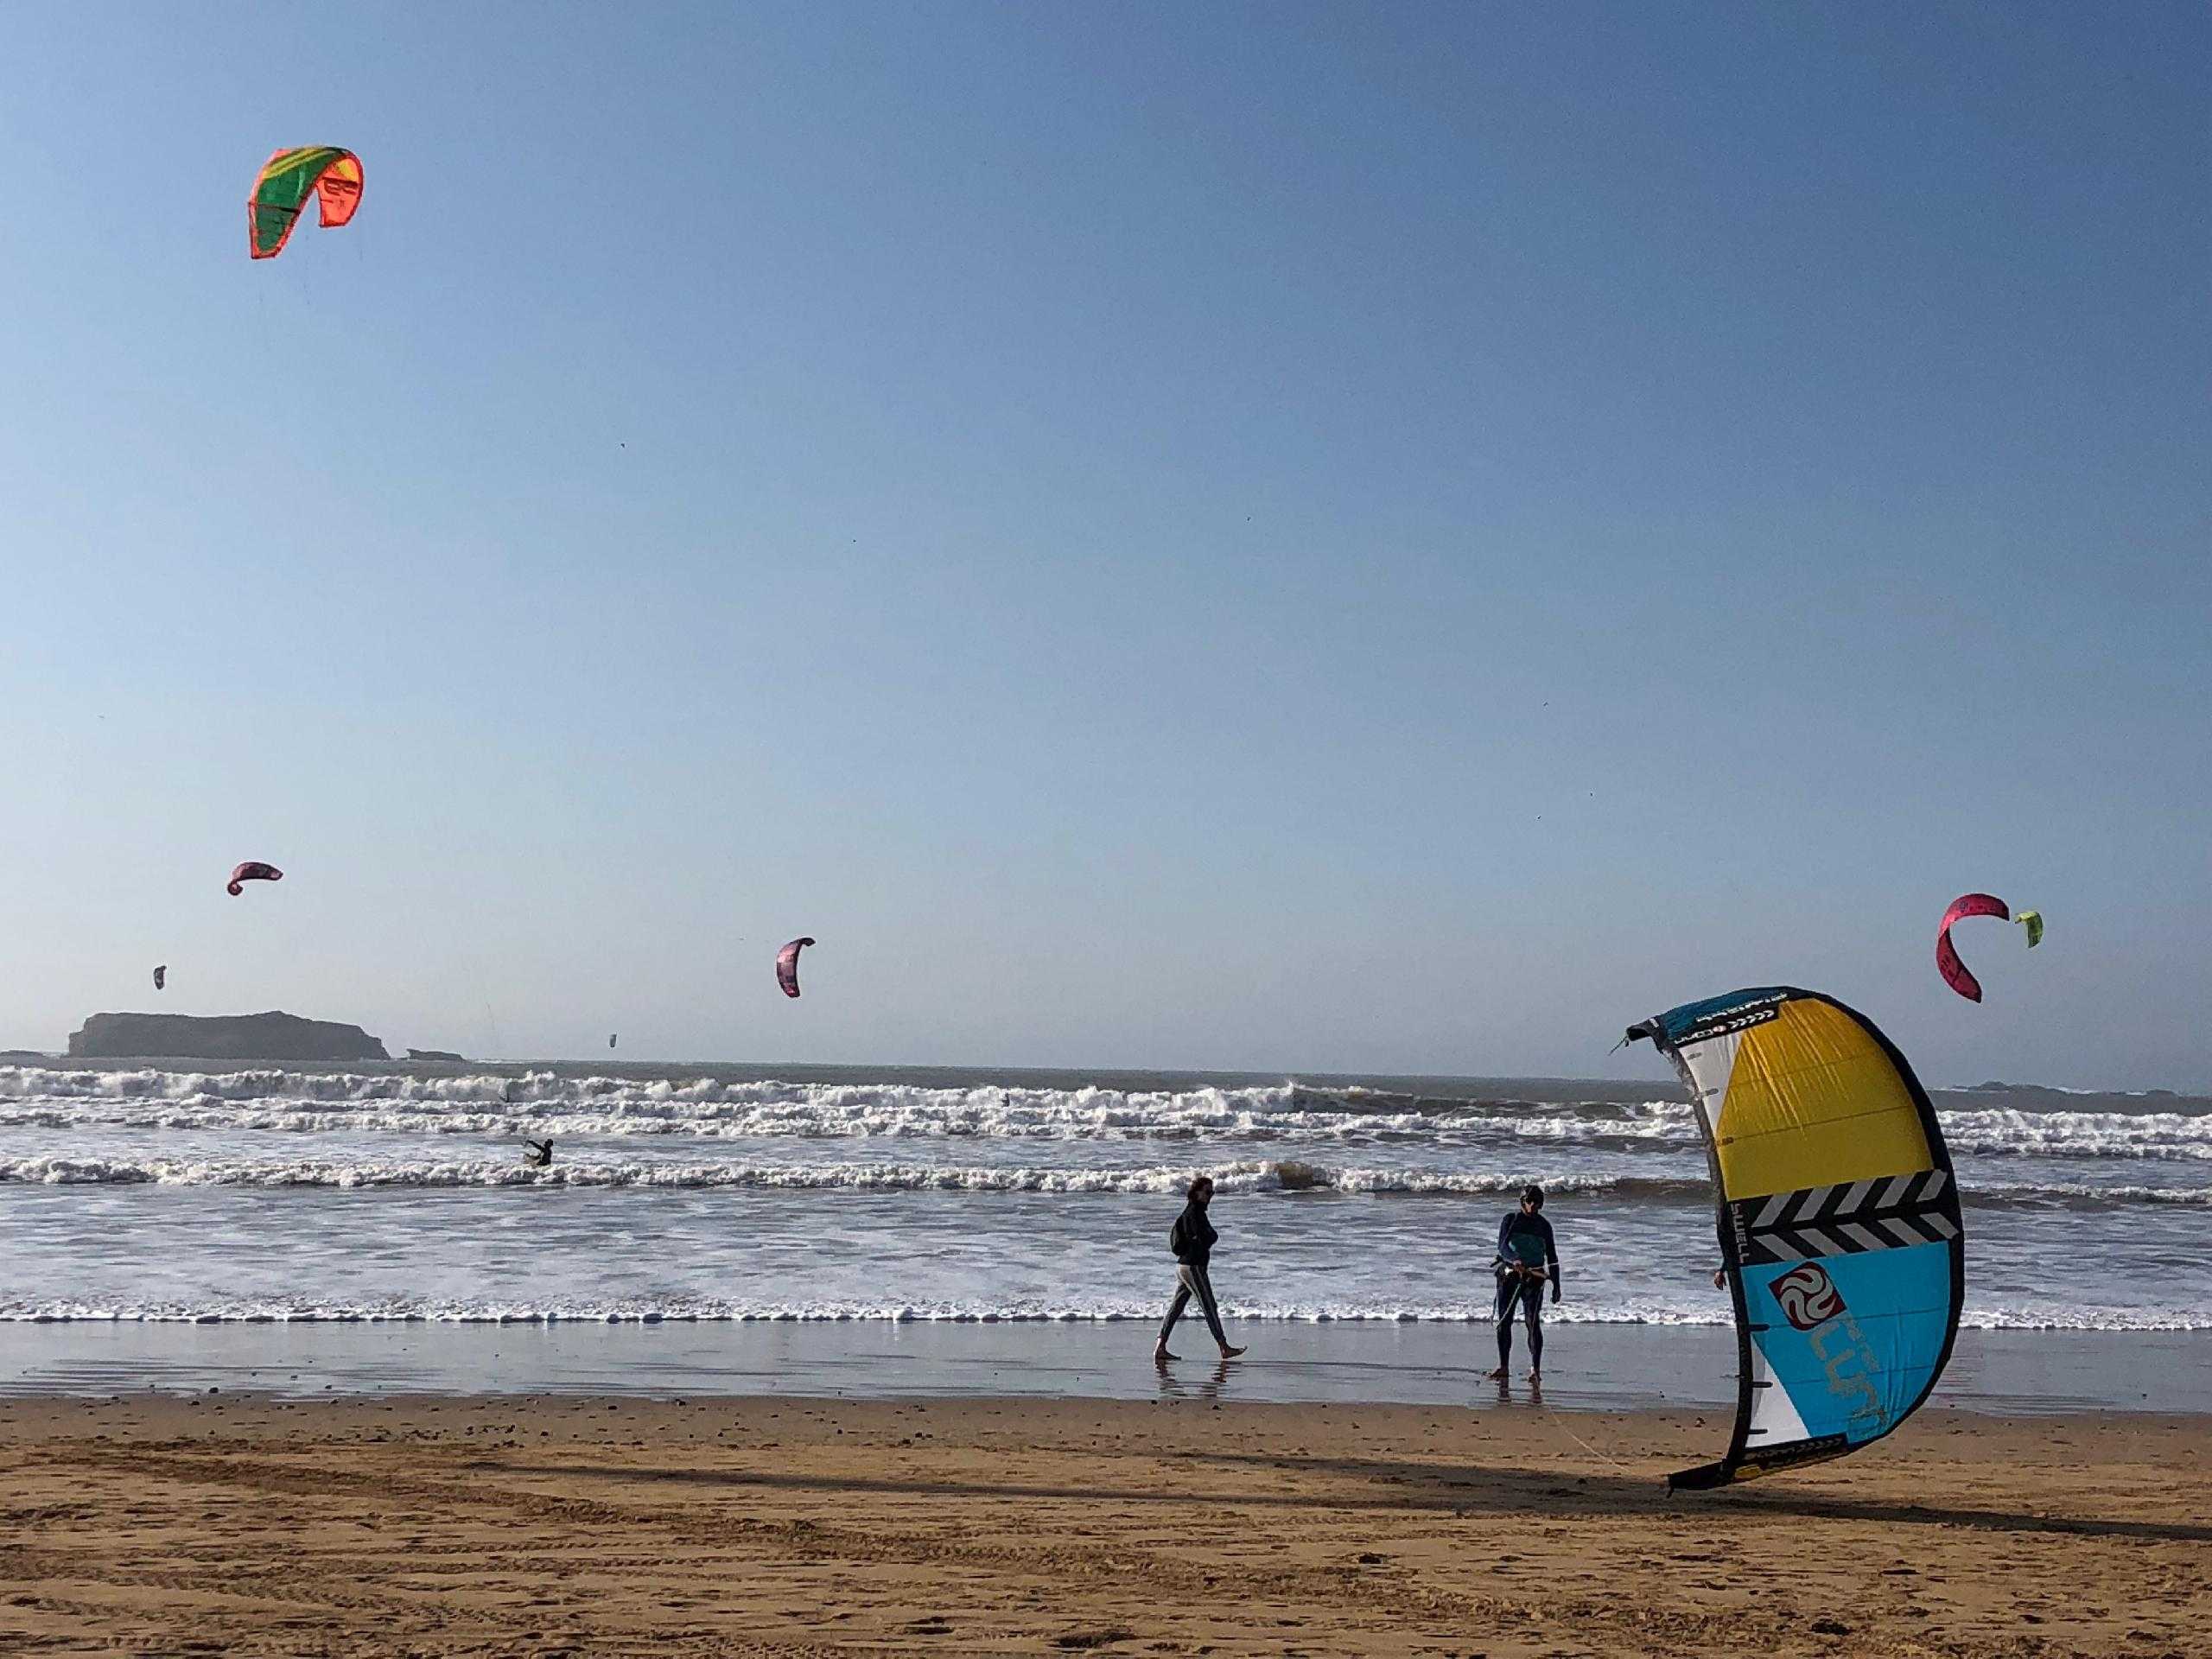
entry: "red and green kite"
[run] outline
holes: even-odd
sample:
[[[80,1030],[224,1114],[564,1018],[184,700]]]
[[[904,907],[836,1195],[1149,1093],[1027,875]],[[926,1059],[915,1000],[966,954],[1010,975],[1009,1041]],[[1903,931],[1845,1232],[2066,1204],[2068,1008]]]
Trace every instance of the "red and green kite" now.
[[[249,203],[250,250],[253,259],[273,257],[282,251],[312,194],[320,200],[321,225],[328,229],[348,224],[359,205],[364,181],[362,163],[353,152],[340,148],[319,146],[280,149],[263,166]]]

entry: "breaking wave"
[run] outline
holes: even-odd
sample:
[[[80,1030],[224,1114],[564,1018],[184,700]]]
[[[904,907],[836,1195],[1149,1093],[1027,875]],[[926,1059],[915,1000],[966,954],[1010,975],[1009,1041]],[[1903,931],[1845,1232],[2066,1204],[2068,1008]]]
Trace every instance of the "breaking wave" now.
[[[770,1137],[898,1136],[1211,1138],[1251,1135],[1390,1136],[1480,1130],[1555,1141],[1685,1140],[1694,1133],[1688,1106],[1674,1101],[1561,1107],[1525,1102],[1445,1100],[1314,1090],[1298,1084],[1146,1092],[1109,1089],[931,1088],[899,1084],[815,1084],[572,1077],[549,1072],[438,1077],[261,1071],[216,1073],[0,1067],[0,1125],[481,1133],[525,1128],[565,1134]],[[1394,1109],[1361,1109],[1384,1098]]]
[[[0,1160],[0,1183],[265,1187],[652,1187],[682,1189],[745,1188],[895,1192],[995,1192],[1079,1195],[1128,1193],[1179,1196],[1192,1176],[1190,1164],[1128,1170],[856,1163],[805,1166],[750,1163],[572,1161],[542,1168],[486,1160],[337,1161],[38,1156]],[[1478,1175],[1440,1169],[1328,1168],[1292,1160],[1215,1165],[1211,1173],[1223,1192],[1287,1192],[1493,1194],[1516,1191],[1526,1177],[1515,1171]],[[1554,1191],[1664,1198],[1705,1194],[1701,1181],[1567,1176],[1554,1182]]]
[[[1126,1194],[1179,1196],[1192,1175],[1194,1165],[1103,1169],[857,1162],[801,1165],[744,1162],[573,1160],[543,1169],[489,1160],[363,1160],[76,1157],[47,1155],[0,1159],[0,1184],[277,1188],[606,1188],[823,1190],[865,1192],[1000,1192],[1079,1196]],[[1487,1196],[1514,1192],[1529,1177],[1519,1169],[1477,1172],[1425,1166],[1330,1166],[1299,1160],[1218,1162],[1209,1170],[1223,1193],[1451,1196]],[[1968,1206],[2174,1205],[2212,1207],[2212,1186],[2187,1188],[2056,1183],[1982,1183],[1961,1190]],[[1618,1200],[1706,1205],[1712,1191],[1704,1178],[1568,1173],[1546,1179],[1553,1195]]]
[[[702,1325],[908,1323],[1001,1325],[1154,1323],[1160,1318],[1157,1305],[1133,1301],[997,1307],[969,1305],[857,1301],[811,1305],[741,1304],[715,1300],[534,1303],[285,1303],[125,1305],[56,1299],[0,1302],[0,1324],[399,1325]],[[1961,1317],[1961,1328],[1995,1331],[2171,1332],[2212,1330],[2212,1309],[2084,1309],[2067,1306],[1970,1307]],[[1268,1324],[1311,1324],[1487,1325],[1493,1318],[1486,1307],[1466,1305],[1302,1306],[1225,1301],[1221,1312],[1233,1320]],[[1709,1308],[1588,1304],[1562,1306],[1546,1313],[1547,1325],[1716,1328],[1732,1326],[1732,1316]]]
[[[563,1077],[551,1072],[429,1077],[260,1070],[217,1073],[0,1066],[0,1128],[111,1128],[263,1132],[753,1139],[887,1138],[1265,1141],[1459,1146],[1495,1141],[1618,1152],[1696,1152],[1700,1141],[1691,1107],[1680,1101],[1546,1103],[1499,1099],[1452,1100],[1294,1084],[1145,1092],[1094,1088],[1068,1090]],[[1974,1107],[1938,1114],[1957,1155],[2212,1161],[2212,1113],[2078,1111]]]

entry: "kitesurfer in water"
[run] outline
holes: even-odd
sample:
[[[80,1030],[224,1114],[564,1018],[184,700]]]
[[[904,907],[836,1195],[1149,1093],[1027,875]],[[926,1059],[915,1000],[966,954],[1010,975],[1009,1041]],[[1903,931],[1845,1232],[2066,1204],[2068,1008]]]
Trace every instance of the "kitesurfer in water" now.
[[[1544,1287],[1548,1280],[1554,1304],[1560,1300],[1560,1267],[1552,1228],[1541,1214],[1545,1198],[1541,1187],[1532,1184],[1522,1190],[1519,1209],[1502,1218],[1494,1266],[1497,1284],[1495,1312],[1499,1366],[1487,1376],[1497,1381],[1506,1377],[1510,1359],[1513,1323],[1517,1308],[1527,1325],[1531,1362],[1529,1381],[1540,1382],[1542,1345],[1541,1306]]]
[[[1206,1217],[1215,1185],[1210,1177],[1198,1176],[1186,1188],[1186,1205],[1171,1230],[1170,1246],[1178,1262],[1178,1287],[1157,1337],[1154,1361],[1161,1363],[1179,1358],[1167,1350],[1170,1335],[1194,1294],[1198,1298],[1206,1322],[1224,1360],[1242,1355],[1246,1350],[1227,1343],[1209,1274],[1210,1251],[1219,1237]]]
[[[553,1141],[550,1137],[541,1141],[525,1139],[524,1144],[526,1149],[525,1161],[530,1166],[540,1168],[550,1166],[553,1161]]]

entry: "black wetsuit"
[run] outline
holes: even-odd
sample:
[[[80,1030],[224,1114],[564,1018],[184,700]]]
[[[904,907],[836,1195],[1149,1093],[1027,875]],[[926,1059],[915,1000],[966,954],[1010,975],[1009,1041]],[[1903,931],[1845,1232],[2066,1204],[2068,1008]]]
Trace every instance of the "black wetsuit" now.
[[[1194,1200],[1187,1204],[1171,1231],[1171,1248],[1179,1262],[1178,1287],[1159,1333],[1158,1345],[1164,1348],[1193,1294],[1198,1296],[1210,1331],[1219,1347],[1229,1348],[1208,1272],[1211,1249],[1219,1237],[1207,1219],[1205,1206]]]
[[[1543,1281],[1529,1274],[1516,1271],[1509,1265],[1519,1259],[1512,1241],[1524,1236],[1540,1239],[1555,1303],[1560,1296],[1560,1268],[1552,1229],[1540,1213],[1533,1214],[1516,1210],[1503,1218],[1499,1231],[1497,1268],[1497,1286],[1495,1313],[1500,1369],[1510,1364],[1514,1318],[1517,1308],[1528,1328],[1532,1369],[1541,1370],[1542,1348],[1541,1311]]]

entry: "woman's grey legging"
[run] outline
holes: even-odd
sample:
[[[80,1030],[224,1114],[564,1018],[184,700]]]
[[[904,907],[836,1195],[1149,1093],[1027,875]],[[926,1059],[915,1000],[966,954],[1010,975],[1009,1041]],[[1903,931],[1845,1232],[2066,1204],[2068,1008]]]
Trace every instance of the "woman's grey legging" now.
[[[1209,1328],[1218,1347],[1228,1347],[1206,1265],[1185,1263],[1178,1266],[1178,1287],[1160,1331],[1158,1343],[1164,1347],[1194,1293],[1198,1298]]]

